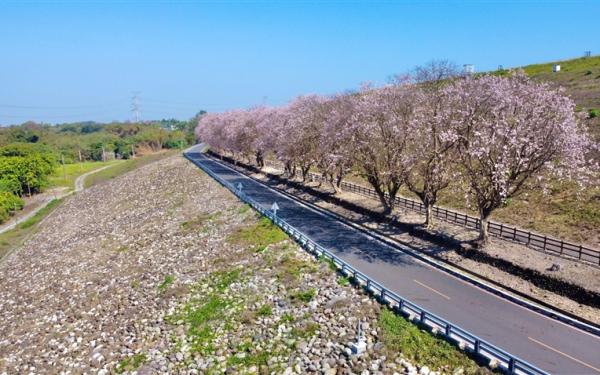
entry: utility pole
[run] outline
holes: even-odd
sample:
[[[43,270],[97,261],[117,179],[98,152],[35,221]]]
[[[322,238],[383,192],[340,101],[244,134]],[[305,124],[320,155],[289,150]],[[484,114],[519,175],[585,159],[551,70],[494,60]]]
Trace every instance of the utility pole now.
[[[135,158],[135,149],[133,144],[131,145],[132,159]]]
[[[140,111],[139,96],[140,92],[136,91],[137,92],[133,92],[131,108],[133,117],[134,123],[138,123],[140,119]]]
[[[79,158],[80,170],[82,172],[83,172],[82,157],[81,150],[79,147],[78,152]]]
[[[102,161],[105,162],[106,162],[105,152],[105,148],[103,144],[102,147]]]

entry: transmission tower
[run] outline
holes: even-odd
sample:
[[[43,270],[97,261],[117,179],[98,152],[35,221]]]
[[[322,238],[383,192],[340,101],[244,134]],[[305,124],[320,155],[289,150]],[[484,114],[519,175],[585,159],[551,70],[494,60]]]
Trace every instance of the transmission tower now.
[[[140,92],[134,92],[132,98],[131,108],[133,116],[134,123],[138,123],[140,119],[140,111],[139,96]]]

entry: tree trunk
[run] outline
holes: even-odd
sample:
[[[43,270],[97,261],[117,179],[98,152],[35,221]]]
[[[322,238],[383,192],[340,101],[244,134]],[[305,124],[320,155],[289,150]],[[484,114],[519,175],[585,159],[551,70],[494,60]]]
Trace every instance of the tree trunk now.
[[[488,215],[485,215],[481,214],[480,217],[480,226],[479,230],[478,247],[482,248],[486,246],[489,242],[488,221]]]
[[[306,182],[306,178],[308,174],[308,172],[310,168],[310,166],[306,166],[301,168],[302,177],[302,181],[303,183]]]
[[[262,154],[262,152],[257,152],[255,156],[256,156],[256,163],[259,169],[262,169],[264,166],[264,160]]]
[[[427,202],[426,204],[425,202],[426,212],[426,216],[424,226],[427,229],[432,229],[433,227],[433,214],[432,210],[433,208],[433,204],[429,202]]]

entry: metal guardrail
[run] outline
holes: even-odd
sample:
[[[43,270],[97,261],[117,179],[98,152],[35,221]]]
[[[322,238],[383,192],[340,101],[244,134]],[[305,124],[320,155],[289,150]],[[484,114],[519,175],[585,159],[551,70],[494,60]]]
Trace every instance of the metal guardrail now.
[[[544,235],[521,229],[510,225],[488,221],[488,233],[492,236],[505,240],[521,244],[536,250],[567,259],[588,263],[600,267],[600,250],[567,241],[557,239]],[[481,222],[479,218],[437,206],[433,206],[432,212],[435,217],[442,220],[474,229],[480,229]],[[374,199],[379,199],[374,189],[350,182],[342,181],[341,186],[342,190],[348,191]],[[425,206],[419,201],[404,197],[395,197],[395,205],[424,214],[426,210]],[[311,181],[324,181],[323,177],[317,173],[309,172],[308,176]],[[279,166],[270,162],[266,163],[278,168]]]
[[[525,361],[495,346],[459,327],[443,319],[388,289],[380,283],[359,271],[311,239],[300,231],[277,216],[270,210],[264,208],[245,193],[223,179],[208,168],[191,158],[188,154],[184,154],[186,158],[196,165],[242,200],[264,216],[268,218],[276,225],[293,238],[305,249],[316,256],[323,257],[333,262],[340,272],[349,277],[379,299],[381,303],[385,304],[395,311],[407,317],[412,321],[428,327],[433,334],[441,335],[448,340],[455,343],[460,349],[473,353],[489,360],[489,366],[499,368],[510,374],[544,375],[548,373]]]

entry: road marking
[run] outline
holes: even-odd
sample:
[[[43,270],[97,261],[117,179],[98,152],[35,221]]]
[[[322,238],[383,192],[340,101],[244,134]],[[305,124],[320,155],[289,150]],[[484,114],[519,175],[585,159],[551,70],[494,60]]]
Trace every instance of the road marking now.
[[[438,291],[433,288],[430,287],[425,284],[414,279],[413,281],[418,284],[443,297],[449,300],[450,300],[450,297]]]
[[[546,348],[564,356],[570,359],[591,369],[599,373],[600,373],[600,369],[586,363],[582,361],[556,349],[544,343],[532,338],[533,337],[528,337],[528,339]]]

